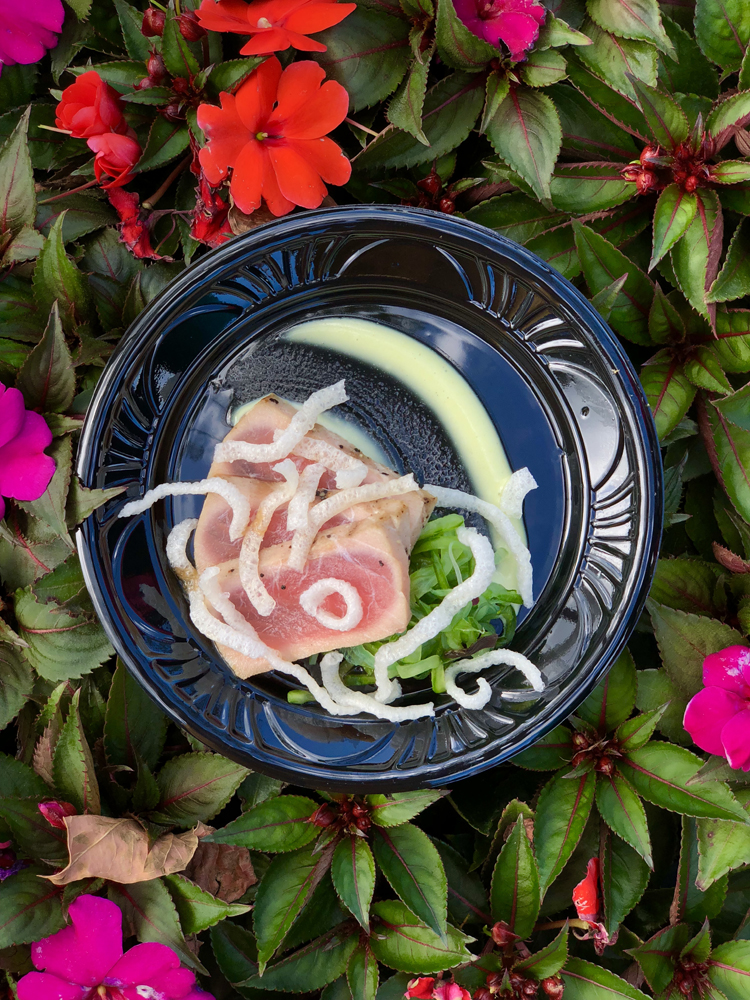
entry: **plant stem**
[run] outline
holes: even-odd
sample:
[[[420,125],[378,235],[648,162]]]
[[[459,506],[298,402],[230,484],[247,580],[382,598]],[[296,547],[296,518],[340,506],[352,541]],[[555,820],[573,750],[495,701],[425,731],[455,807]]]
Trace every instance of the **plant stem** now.
[[[192,154],[177,165],[158,189],[147,199],[142,204],[143,209],[151,210],[167,191],[174,181],[184,170],[190,163],[192,159]]]
[[[80,186],[43,200],[37,203],[41,205],[47,204],[95,186],[99,182],[95,179]]]
[[[72,135],[71,131],[62,129],[56,127],[40,124],[36,127],[46,130],[55,132],[69,136]]]
[[[376,137],[380,134],[374,131],[369,128],[358,123],[350,118],[348,117],[344,119],[345,122],[370,135]]]
[[[543,924],[537,924],[534,929],[534,932],[548,930],[557,930],[567,926],[585,931],[590,929],[589,923],[583,920],[574,918],[572,919],[551,921]]]

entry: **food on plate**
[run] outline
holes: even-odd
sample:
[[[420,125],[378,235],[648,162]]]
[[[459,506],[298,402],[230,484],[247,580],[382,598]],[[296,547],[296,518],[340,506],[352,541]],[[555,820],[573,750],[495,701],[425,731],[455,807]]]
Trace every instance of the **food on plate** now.
[[[532,567],[527,547],[509,519],[521,517],[524,495],[537,486],[526,468],[511,475],[496,506],[457,490],[424,484],[382,465],[318,422],[320,415],[348,399],[343,381],[313,393],[300,408],[273,394],[254,403],[216,448],[207,478],[197,483],[164,484],[124,506],[119,516],[137,515],[163,497],[188,493],[206,494],[200,517],[179,522],[169,533],[167,559],[186,589],[193,624],[214,642],[231,669],[242,678],[274,669],[295,677],[305,688],[289,692],[292,703],[314,699],[334,715],[366,713],[395,722],[434,714],[434,703],[393,705],[402,693],[401,680],[430,677],[435,693],[447,692],[463,708],[483,708],[493,693],[488,681],[478,677],[476,692],[468,693],[456,684],[456,676],[503,663],[521,672],[535,692],[544,688],[538,669],[520,654],[504,648],[513,638],[517,606],[532,603]],[[517,565],[518,594],[495,582],[496,552],[488,537],[455,512],[430,519],[435,506],[480,514]],[[194,532],[194,559],[188,558],[188,545]]]

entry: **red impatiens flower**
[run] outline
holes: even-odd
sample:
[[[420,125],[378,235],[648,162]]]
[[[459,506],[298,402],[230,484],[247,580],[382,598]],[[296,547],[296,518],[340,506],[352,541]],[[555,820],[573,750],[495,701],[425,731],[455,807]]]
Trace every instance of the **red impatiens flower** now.
[[[94,168],[97,181],[102,182],[102,177],[107,176],[113,179],[101,185],[106,188],[122,186],[130,181],[133,176],[131,172],[141,155],[142,150],[136,139],[129,135],[123,135],[113,132],[109,132],[90,137],[87,141],[87,145],[95,153]]]
[[[122,241],[136,258],[142,259],[165,260],[169,261],[173,258],[158,255],[151,245],[150,229],[147,223],[147,218],[141,210],[139,200],[139,195],[135,192],[126,191],[120,187],[109,187],[107,192],[110,202],[117,212],[120,220],[120,232]]]
[[[206,133],[207,143],[200,151],[200,162],[209,183],[216,188],[232,172],[230,192],[234,202],[243,213],[249,214],[259,207],[263,196],[273,216],[289,213],[295,205],[307,208],[318,208],[327,193],[325,183],[343,186],[349,179],[352,167],[339,147],[326,135],[346,117],[349,99],[345,88],[334,81],[322,82],[326,73],[317,63],[310,61],[292,63],[283,72],[277,57],[271,57],[254,70],[235,95],[220,93],[221,108],[204,104],[197,109],[198,124]]]
[[[196,14],[202,26],[211,30],[253,35],[240,51],[244,55],[257,55],[268,54],[292,47],[302,51],[326,51],[326,46],[307,37],[308,33],[315,33],[338,24],[356,8],[356,3],[339,3],[335,0],[257,0],[251,4],[241,0],[204,0]]]
[[[600,862],[597,856],[588,861],[586,877],[573,889],[573,902],[579,919],[595,924],[599,918],[601,906],[600,887]]]
[[[196,206],[193,214],[190,234],[193,239],[205,243],[213,248],[218,247],[231,238],[232,232],[228,223],[228,214],[229,206],[218,194],[214,193],[205,176],[201,173],[196,192]]]
[[[546,15],[546,8],[535,0],[454,0],[454,7],[459,18],[472,33],[499,49],[503,43],[508,48],[511,60],[515,62],[523,59],[536,40]]]
[[[750,771],[750,648],[743,646],[732,646],[705,657],[703,664],[703,679],[705,687],[692,698],[685,711],[684,726],[698,747],[710,753],[725,757],[733,768]]]
[[[432,997],[436,981],[434,977],[419,977],[409,981],[406,991],[404,995],[409,1000],[428,1000]]]
[[[92,70],[82,75],[71,85],[64,90],[56,111],[56,126],[68,132],[75,138],[87,138],[112,131],[123,133],[127,132],[127,125],[123,119],[122,104],[119,94],[101,78],[97,72]]]

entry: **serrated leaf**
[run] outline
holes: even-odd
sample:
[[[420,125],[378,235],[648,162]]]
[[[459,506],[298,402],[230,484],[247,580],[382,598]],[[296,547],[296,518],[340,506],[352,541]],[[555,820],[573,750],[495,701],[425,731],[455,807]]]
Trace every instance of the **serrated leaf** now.
[[[750,370],[750,311],[741,309],[728,309],[721,307],[717,310],[716,323],[716,336],[712,343],[722,366],[725,371],[736,372],[744,372]]]
[[[568,927],[566,923],[559,933],[548,945],[524,959],[515,963],[514,969],[520,971],[538,982],[558,974],[568,958]]]
[[[636,100],[636,95],[631,78],[634,77],[651,86],[655,86],[657,81],[657,50],[648,42],[622,38],[602,29],[590,19],[581,26],[582,31],[592,39],[592,45],[580,48],[576,54],[586,67],[609,86],[631,100]]]
[[[720,411],[714,407],[702,407],[699,412],[702,435],[712,461],[712,466],[721,484],[735,508],[746,521],[750,522],[750,432],[728,422]]]
[[[653,295],[653,284],[637,265],[604,238],[589,228],[574,221],[573,225],[579,256],[590,292],[594,295],[626,273],[627,279],[610,315],[609,323],[619,334],[636,343],[648,344],[647,321]]]
[[[719,162],[711,168],[711,179],[714,183],[731,185],[741,183],[750,180],[750,164],[745,161],[737,160],[727,160]]]
[[[652,736],[667,708],[667,705],[663,705],[650,711],[645,712],[623,723],[616,731],[616,737],[621,749],[628,753],[646,744]]]
[[[375,884],[375,865],[371,850],[363,838],[352,836],[344,836],[334,851],[331,867],[331,874],[334,886],[339,897],[365,930],[369,930],[369,912]]]
[[[43,817],[38,808],[39,799],[49,797],[49,788],[43,795],[32,798],[22,798],[14,797],[0,798],[0,820],[2,827],[10,831],[10,838],[16,847],[29,857],[38,858],[48,864],[58,865],[64,864],[67,856],[64,836],[57,830],[51,827]]]
[[[233,59],[225,60],[219,64],[214,66],[208,81],[209,91],[216,96],[221,92],[234,93],[249,75],[263,60],[264,56],[252,56],[239,59]]]
[[[565,156],[574,156],[588,162],[601,158],[621,161],[623,166],[639,155],[639,148],[629,133],[618,124],[607,117],[580,91],[567,85],[556,85],[549,90],[549,96],[553,99],[560,118],[563,138],[562,150]],[[611,90],[610,95],[620,101],[625,101]],[[589,73],[586,78],[595,79]]]
[[[438,852],[425,833],[408,822],[389,829],[381,827],[373,830],[371,841],[374,858],[393,889],[414,914],[444,940],[446,935],[447,903],[447,881]]]
[[[376,825],[384,827],[390,827],[397,826],[412,819],[446,794],[443,790],[424,789],[416,791],[399,792],[388,795],[374,794],[366,796],[366,801],[371,813],[372,822]]]
[[[697,834],[697,820],[683,815],[677,880],[670,912],[670,922],[684,920],[690,922],[701,922],[708,918],[714,919],[723,908],[727,891],[727,877],[720,878],[704,892],[697,885],[699,865],[699,848]]]
[[[526,245],[528,249],[539,256],[566,278],[571,281],[581,273],[581,266],[577,251],[573,231],[569,225],[556,230],[541,234],[529,240]]]
[[[576,54],[568,53],[567,66],[569,79],[580,93],[605,117],[611,122],[628,133],[640,139],[644,142],[648,141],[648,129],[643,113],[633,98],[624,96],[613,89],[586,66],[581,61]]]
[[[18,124],[0,151],[0,233],[10,232],[16,234],[25,226],[33,226],[36,212],[36,199],[32,166],[27,144],[27,137],[30,112],[30,107],[22,116]]]
[[[100,507],[114,497],[119,495],[124,491],[124,487],[113,487],[105,489],[90,489],[82,485],[77,477],[73,475],[67,499],[65,515],[66,523],[69,529],[73,529]]]
[[[0,948],[4,949],[42,939],[60,930],[66,924],[62,909],[62,892],[41,879],[37,870],[30,869],[17,872],[5,880],[0,898]]]
[[[531,87],[546,87],[556,83],[565,78],[567,74],[567,66],[565,58],[553,48],[542,52],[535,47],[529,54],[526,60],[521,67],[520,75],[523,83]]]
[[[561,771],[545,785],[539,798],[536,817],[534,849],[539,870],[540,888],[542,895],[562,870],[580,839],[589,816],[593,802],[596,780],[596,776],[592,771],[573,779],[567,777],[565,771]]]
[[[466,217],[470,220],[491,229],[519,243],[524,244],[534,237],[566,221],[567,217],[562,213],[547,209],[538,202],[518,192],[511,192],[486,200],[468,210]]]
[[[716,407],[725,419],[750,432],[750,385],[746,385],[733,394],[726,396],[722,399],[712,400],[712,405]]]
[[[591,303],[605,321],[609,321],[612,311],[617,301],[628,278],[626,273],[615,280],[610,284],[592,296]]]
[[[711,286],[706,297],[708,302],[722,302],[743,297],[750,293],[750,230],[745,220],[742,220],[732,237],[724,264],[716,279]]]
[[[710,980],[728,1000],[744,1000],[747,994],[748,984],[750,977],[750,941],[746,940],[730,941],[718,946],[711,954],[708,973]]]
[[[602,898],[604,909],[604,925],[610,937],[616,933],[621,923],[641,899],[647,887],[651,873],[646,863],[636,851],[608,829],[603,837],[601,846]]]
[[[539,874],[526,831],[523,817],[519,816],[508,839],[499,854],[493,872],[490,899],[493,922],[503,921],[521,938],[529,937],[536,923],[540,905]]]
[[[651,42],[664,52],[673,52],[673,47],[664,29],[657,0],[589,0],[586,7],[592,20],[603,29],[619,37],[629,39],[638,39]]]
[[[698,855],[698,870],[696,882],[698,889],[705,891],[717,880],[729,872],[743,865],[750,864],[750,825],[723,820],[701,819],[697,821]],[[750,790],[741,789],[734,793],[746,812],[750,811]]]
[[[35,299],[42,313],[49,313],[57,299],[59,307],[61,323],[65,329],[71,331],[75,328],[76,322],[86,319],[91,303],[89,294],[84,277],[66,254],[62,233],[65,216],[63,212],[53,224],[35,266],[33,282]]]
[[[349,94],[351,111],[355,112],[384,100],[394,91],[402,79],[412,58],[408,37],[409,23],[400,17],[395,17],[388,13],[359,7],[342,22],[329,30],[316,33],[316,40],[326,46],[326,52],[314,53],[313,57],[326,71],[327,76],[343,85]]]
[[[656,282],[654,297],[649,314],[648,330],[651,340],[658,344],[671,343],[677,343],[685,339],[685,326],[681,316],[667,296],[663,292]]]
[[[508,93],[510,84],[507,79],[503,77],[497,72],[493,71],[487,75],[485,102],[479,129],[481,135],[485,133],[490,122],[491,122]]]
[[[686,376],[694,385],[710,392],[726,395],[732,393],[732,387],[723,371],[719,362],[711,347],[707,346],[699,346],[691,352],[684,362],[683,369]]]
[[[594,690],[578,708],[576,714],[586,722],[593,726],[602,734],[612,731],[629,717],[635,705],[637,685],[637,674],[635,664],[629,651],[625,648],[607,674]]]
[[[71,356],[65,340],[57,302],[53,302],[50,312],[47,326],[41,340],[28,356],[17,377],[16,384],[23,394],[26,406],[32,410],[61,412],[66,410],[72,402],[75,392],[75,375]]]
[[[671,250],[671,260],[680,289],[696,311],[707,319],[711,319],[712,309],[706,302],[706,294],[716,278],[719,259],[722,250],[723,216],[716,192],[700,189],[696,194],[697,201],[695,217],[682,238]]]
[[[572,740],[572,732],[568,727],[560,725],[546,734],[531,747],[513,757],[513,762],[519,766],[533,770],[555,770],[562,767],[569,762],[575,752]]]
[[[159,114],[154,121],[151,127],[146,145],[137,166],[139,172],[151,170],[163,166],[176,158],[187,149],[190,141],[190,133],[187,125],[181,122],[171,122]]]
[[[286,795],[273,798],[245,811],[242,815],[208,837],[208,842],[233,844],[268,853],[293,851],[310,843],[320,832],[320,828],[308,821],[318,806],[313,800],[302,796]]]
[[[677,184],[670,184],[660,194],[654,214],[652,254],[649,264],[650,271],[683,236],[693,221],[697,210],[697,195],[684,192]]]
[[[355,949],[351,956],[347,969],[347,981],[351,992],[352,1000],[375,1000],[379,983],[378,967],[377,962],[368,944],[366,943]]]
[[[234,985],[257,974],[257,950],[254,937],[250,931],[239,925],[226,920],[211,928],[210,937],[213,953],[220,971],[227,981]]]
[[[471,960],[471,956],[466,947],[472,939],[449,925],[447,929],[447,943],[443,942],[435,932],[420,922],[402,902],[393,900],[384,900],[373,905],[372,912],[377,921],[377,933],[370,938],[371,947],[377,959],[385,965],[403,972],[428,973],[440,971]]]
[[[171,874],[163,878],[177,909],[183,931],[187,934],[199,933],[228,918],[239,916],[249,911],[248,905],[227,903],[205,891],[181,874]]]
[[[478,923],[487,924],[491,923],[487,893],[477,873],[470,871],[468,862],[453,847],[433,837],[432,841],[441,857],[448,882],[448,917],[458,926],[462,926],[466,923]]]
[[[242,994],[251,997],[264,990],[277,990],[300,993],[306,993],[317,990],[339,978],[345,971],[351,954],[358,942],[357,935],[334,930],[311,942],[298,950],[267,967],[262,977],[255,976],[236,984]]]
[[[69,549],[73,550],[73,543],[68,533],[65,516],[65,510],[70,481],[72,458],[72,443],[69,437],[54,439],[48,450],[55,463],[55,472],[44,493],[35,501],[18,501],[18,506],[44,525],[65,542]]]
[[[555,16],[549,9],[544,22],[540,30],[534,49],[540,51],[553,47],[563,47],[567,45],[588,45],[592,43],[586,35],[572,27],[564,20]]]
[[[404,80],[388,105],[387,114],[388,121],[393,125],[407,132],[425,145],[429,144],[422,130],[422,115],[427,85],[427,79],[433,50],[430,48],[424,55],[423,61],[414,60]]]
[[[110,204],[91,192],[83,192],[67,195],[61,202],[42,203],[38,206],[35,226],[47,236],[55,222],[62,216],[62,239],[66,244],[88,234],[105,227],[115,225],[118,221],[117,215]]]
[[[144,35],[141,30],[143,22],[143,13],[125,0],[114,0],[115,7],[117,12],[127,53],[131,59],[146,62],[151,52],[152,40]]]
[[[495,150],[502,159],[527,182],[537,196],[542,200],[550,198],[550,180],[561,145],[562,135],[559,119],[553,103],[547,95],[521,88],[511,87],[492,120],[487,126],[486,133]]]
[[[688,138],[690,127],[687,117],[677,102],[667,94],[633,77],[631,81],[634,92],[651,132],[657,144],[669,150],[673,150]]]
[[[682,950],[690,938],[690,930],[686,924],[677,924],[659,932],[641,945],[630,952],[638,961],[649,985],[656,994],[662,994],[672,981],[676,965]]]
[[[695,12],[695,30],[697,41],[706,57],[720,66],[726,72],[739,70],[745,50],[750,40],[750,8],[741,0],[722,0],[721,4],[714,0],[697,0]]]
[[[210,820],[226,805],[247,773],[247,769],[217,754],[207,753],[191,753],[171,758],[156,776],[161,793],[161,802],[149,818],[154,822],[185,827]]]
[[[647,1000],[646,995],[607,969],[576,958],[570,958],[561,973],[565,987],[565,1000]]]
[[[497,50],[469,30],[459,18],[451,0],[438,0],[437,9],[436,32],[437,49],[441,60],[454,69],[472,72],[478,72],[497,55]]]
[[[633,751],[619,765],[621,772],[639,794],[644,798],[663,808],[689,816],[739,820],[743,822],[746,818],[745,813],[726,785],[720,782],[706,782],[699,785],[689,783],[703,764],[702,760],[684,748],[660,742],[651,742],[643,747]]]
[[[168,71],[172,76],[191,79],[198,74],[200,68],[197,60],[190,47],[189,43],[183,38],[179,29],[179,20],[172,9],[167,14],[162,37],[161,53]]]
[[[167,720],[165,715],[126,669],[122,661],[118,660],[110,688],[105,717],[104,734],[104,747],[109,765],[120,765],[135,768],[139,756],[150,769],[154,769],[163,748],[166,736]]]
[[[0,786],[4,796],[23,798],[35,796],[46,796],[49,790],[42,779],[26,764],[4,753],[0,753]]]
[[[659,85],[672,93],[691,93],[704,94],[714,99],[720,91],[717,70],[706,58],[696,42],[692,28],[692,14],[689,32],[668,17],[664,17],[663,24],[674,50],[674,55],[659,54]]]
[[[101,812],[100,794],[92,755],[82,726],[79,708],[81,689],[78,689],[73,696],[66,721],[63,726],[54,751],[53,772],[55,785],[64,800],[75,805],[79,813],[91,813],[97,815]]]
[[[44,238],[33,226],[25,225],[19,229],[2,258],[0,267],[7,268],[15,264],[37,259],[44,244]]]
[[[669,435],[684,417],[695,397],[695,388],[686,377],[678,360],[667,355],[657,362],[643,367],[640,374],[640,379],[654,419],[658,436],[660,440]]]
[[[67,71],[75,76],[79,76],[86,72],[93,70],[104,80],[121,93],[128,92],[144,78],[145,68],[143,61],[119,60],[91,65],[68,66]]]
[[[651,844],[645,810],[640,800],[628,783],[616,773],[610,777],[603,777],[597,782],[596,803],[601,816],[613,832],[637,851],[649,868],[653,868]]]
[[[0,647],[0,731],[9,725],[16,717],[31,696],[33,688],[33,678],[30,665],[23,659],[19,651],[3,643]]]
[[[560,211],[578,214],[603,211],[613,208],[635,196],[635,185],[623,179],[620,172],[622,167],[621,163],[602,162],[591,164],[573,164],[557,163],[550,184],[551,199],[554,206]]]

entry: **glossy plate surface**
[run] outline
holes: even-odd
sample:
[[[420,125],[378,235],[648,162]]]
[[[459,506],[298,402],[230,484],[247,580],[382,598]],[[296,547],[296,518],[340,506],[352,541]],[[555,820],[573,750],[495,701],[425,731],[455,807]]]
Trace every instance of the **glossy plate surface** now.
[[[658,553],[662,515],[662,483],[658,442],[639,380],[607,326],[575,288],[535,255],[481,227],[434,213],[398,207],[345,207],[295,215],[238,238],[187,270],[142,312],[107,366],[88,413],[79,452],[78,473],[88,487],[124,486],[127,491],[98,510],[79,530],[79,547],[87,584],[110,639],[130,670],[170,716],[210,747],[257,770],[312,787],[366,791],[447,784],[505,760],[529,745],[573,711],[620,652],[643,607]],[[542,696],[530,702],[518,675],[501,666],[486,672],[495,692],[484,711],[461,710],[448,696],[436,696],[436,717],[397,725],[362,716],[334,719],[316,705],[287,704],[288,680],[272,672],[245,682],[236,678],[190,621],[184,596],[165,559],[165,540],[173,524],[200,511],[202,498],[181,497],[158,504],[140,518],[117,519],[121,506],[161,482],[198,479],[207,473],[214,445],[226,435],[231,407],[273,391],[297,401],[344,376],[350,398],[343,415],[375,439],[394,468],[446,486],[471,489],[463,464],[427,404],[390,376],[342,355],[283,340],[280,335],[299,322],[327,316],[363,318],[401,330],[444,355],[469,381],[494,421],[513,469],[528,466],[540,486],[525,501],[525,524],[535,573],[535,607],[521,617],[512,646],[538,664],[548,685]],[[427,690],[404,697],[426,701]]]

